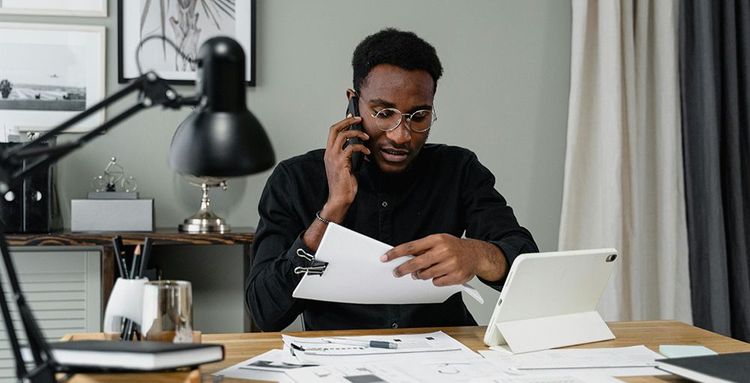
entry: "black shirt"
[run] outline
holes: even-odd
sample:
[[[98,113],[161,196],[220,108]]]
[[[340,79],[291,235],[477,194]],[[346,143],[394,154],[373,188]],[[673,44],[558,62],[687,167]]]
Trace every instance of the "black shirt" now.
[[[280,163],[269,178],[259,203],[260,220],[255,234],[253,266],[247,279],[245,293],[254,320],[264,331],[280,331],[291,323],[302,312],[307,330],[362,328],[415,327],[476,325],[475,321],[464,304],[460,292],[439,304],[381,305],[345,304],[292,298],[292,293],[302,277],[292,272],[296,266],[308,266],[309,262],[295,254],[299,248],[311,253],[302,240],[302,235],[327,200],[328,188],[323,158],[324,150],[316,150]],[[489,170],[480,164],[475,154],[465,149],[446,145],[426,144],[405,172],[397,174],[381,173],[376,164],[365,161],[357,174],[358,186],[357,195],[343,222],[343,226],[393,246],[437,233],[444,233],[491,242],[501,249],[510,265],[519,254],[538,251],[531,234],[518,224],[512,210],[494,187],[495,179]],[[499,291],[503,280],[496,282],[482,281]]]

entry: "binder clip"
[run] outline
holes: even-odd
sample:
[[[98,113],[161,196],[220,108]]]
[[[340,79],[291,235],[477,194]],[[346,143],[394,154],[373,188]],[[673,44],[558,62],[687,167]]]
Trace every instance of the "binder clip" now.
[[[296,250],[296,255],[310,262],[310,265],[307,267],[301,267],[299,266],[294,268],[294,274],[318,275],[319,276],[323,274],[328,264],[327,262],[319,261],[315,260],[314,255],[308,253],[300,248]]]

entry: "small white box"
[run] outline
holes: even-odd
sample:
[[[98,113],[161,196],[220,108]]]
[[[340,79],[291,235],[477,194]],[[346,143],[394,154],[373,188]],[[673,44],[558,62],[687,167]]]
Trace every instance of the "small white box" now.
[[[153,199],[114,199],[108,200],[86,199],[72,199],[71,204],[71,231],[153,231]]]

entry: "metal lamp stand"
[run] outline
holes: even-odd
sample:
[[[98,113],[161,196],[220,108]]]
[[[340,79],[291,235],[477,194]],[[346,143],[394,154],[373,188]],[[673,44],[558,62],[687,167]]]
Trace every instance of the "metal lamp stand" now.
[[[195,214],[190,217],[186,218],[182,224],[180,224],[178,228],[180,232],[195,233],[227,233],[231,231],[230,227],[223,218],[220,217],[210,210],[210,199],[208,195],[208,191],[210,187],[220,186],[223,190],[227,190],[226,182],[222,181],[217,184],[209,184],[205,182],[201,183],[202,192],[202,196],[200,208]]]

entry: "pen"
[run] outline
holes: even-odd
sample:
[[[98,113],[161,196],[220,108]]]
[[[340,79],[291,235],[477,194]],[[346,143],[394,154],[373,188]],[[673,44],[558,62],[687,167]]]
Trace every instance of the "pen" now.
[[[131,267],[129,274],[129,279],[137,279],[136,272],[138,263],[140,256],[141,250],[140,245],[137,245],[134,251],[133,256]],[[126,320],[125,327],[125,335],[123,339],[129,341],[133,339],[133,328],[134,324],[131,320]]]
[[[152,244],[152,239],[149,237],[145,237],[144,241],[143,250],[141,256],[140,264],[139,269],[137,276],[139,278],[143,277],[145,270],[150,259],[150,256]]]
[[[119,277],[127,279],[126,269],[123,268],[122,255],[123,251],[122,250],[123,245],[122,244],[122,237],[118,235],[112,239],[113,244],[113,248],[118,269],[118,273]]]
[[[392,349],[398,349],[398,344],[394,342],[373,340],[354,340],[350,339],[330,338],[323,338],[323,340],[329,343],[345,345],[350,345],[354,346],[375,348]]]
[[[131,279],[131,276],[128,274],[127,263],[126,259],[122,256],[124,255],[122,237],[118,235],[112,239],[113,244],[113,248],[118,269],[118,274],[120,278],[127,279]],[[120,338],[124,340],[129,339],[128,333],[132,325],[131,321],[126,319],[122,323],[122,327],[120,335]]]

